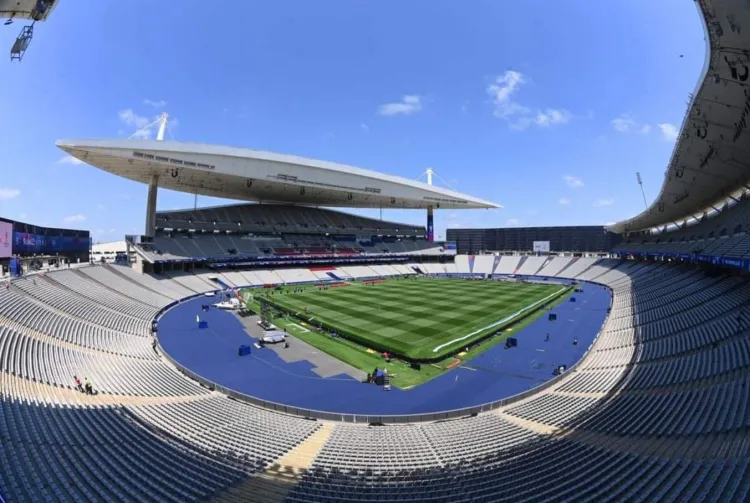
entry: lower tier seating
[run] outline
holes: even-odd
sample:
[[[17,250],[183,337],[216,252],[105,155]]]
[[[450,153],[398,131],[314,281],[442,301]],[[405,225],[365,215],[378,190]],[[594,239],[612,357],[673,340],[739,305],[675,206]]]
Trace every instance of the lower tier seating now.
[[[160,277],[141,276],[119,266],[98,266],[74,272],[31,275],[0,289],[0,494],[7,503],[49,501],[117,501],[459,502],[748,501],[750,493],[750,285],[745,278],[666,264],[588,258],[530,262],[504,259],[482,262],[483,269],[549,270],[552,276],[583,279],[608,286],[613,291],[612,310],[594,345],[576,367],[542,391],[493,411],[455,420],[387,426],[334,423],[291,416],[261,409],[206,389],[183,376],[151,349],[150,329],[153,314],[176,299],[218,288],[212,275],[233,286],[326,279],[329,271],[299,269],[183,273]],[[471,263],[460,258],[455,264],[360,265],[331,270],[343,277],[378,277],[427,271],[432,274],[459,273]],[[90,378],[99,394],[90,397],[75,390],[72,375]]]

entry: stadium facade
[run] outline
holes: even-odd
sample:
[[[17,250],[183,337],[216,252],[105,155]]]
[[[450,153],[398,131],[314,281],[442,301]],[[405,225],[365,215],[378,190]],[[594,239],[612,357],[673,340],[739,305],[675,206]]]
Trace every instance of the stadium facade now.
[[[545,253],[573,253],[606,254],[612,252],[614,248],[623,238],[619,235],[611,232],[602,226],[559,226],[557,227],[520,227],[498,228],[448,228],[447,233],[447,241],[455,243],[458,253],[467,254],[517,252],[528,252],[541,251]],[[541,244],[542,249],[535,249],[534,243]]]

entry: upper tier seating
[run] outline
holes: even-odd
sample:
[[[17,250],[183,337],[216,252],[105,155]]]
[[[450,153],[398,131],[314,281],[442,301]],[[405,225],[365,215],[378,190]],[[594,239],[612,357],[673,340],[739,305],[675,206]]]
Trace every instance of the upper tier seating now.
[[[332,210],[301,206],[266,204],[237,204],[227,206],[186,210],[159,212],[156,217],[157,232],[152,242],[137,244],[138,249],[150,260],[174,260],[190,258],[217,259],[241,256],[290,255],[306,254],[313,255],[337,253],[342,254],[365,253],[405,253],[439,249],[440,244],[427,242],[425,229],[417,226],[373,219]]]
[[[389,241],[369,242],[366,246],[356,241],[340,241],[324,235],[288,234],[273,236],[254,236],[220,233],[192,233],[160,232],[154,238],[152,244],[140,246],[143,252],[153,260],[162,260],[194,258],[230,259],[237,256],[302,255],[320,255],[362,253],[409,253],[439,249],[441,244],[427,241],[423,239],[406,238]]]
[[[739,258],[750,258],[750,202],[750,198],[744,198],[733,206],[715,215],[700,222],[670,232],[648,236],[634,236],[620,244],[616,249],[635,253],[639,252],[674,253],[690,254],[695,253],[706,255]]]
[[[426,230],[412,224],[396,223],[358,216],[334,210],[301,206],[269,204],[237,204],[233,205],[199,209],[158,212],[156,218],[156,227],[162,229],[183,229],[258,232],[307,232],[314,233],[340,231],[347,233],[377,234],[381,231],[397,232],[402,235],[416,233],[424,235]]]

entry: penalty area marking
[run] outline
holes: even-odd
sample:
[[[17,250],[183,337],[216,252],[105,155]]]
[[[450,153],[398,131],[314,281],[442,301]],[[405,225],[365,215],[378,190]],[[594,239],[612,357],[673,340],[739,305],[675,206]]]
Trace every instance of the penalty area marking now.
[[[296,328],[302,332],[310,332],[310,330],[302,326],[295,323],[287,323],[288,326],[291,326]]]
[[[434,354],[443,348],[464,340],[484,331],[503,324],[524,313],[546,302],[550,299],[558,295],[562,291],[566,289],[564,288],[536,302],[531,304],[516,312],[506,317],[491,324],[476,330],[466,335],[442,344],[434,348],[433,350]]]

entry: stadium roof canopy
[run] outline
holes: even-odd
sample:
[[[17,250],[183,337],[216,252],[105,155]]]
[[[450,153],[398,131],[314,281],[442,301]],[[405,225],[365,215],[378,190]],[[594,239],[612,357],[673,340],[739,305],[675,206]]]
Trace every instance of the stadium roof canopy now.
[[[153,175],[158,175],[158,187],[195,194],[248,201],[359,208],[499,208],[496,204],[449,190],[415,181],[340,164],[254,150],[213,145],[167,141],[126,139],[128,140],[62,140],[57,142],[57,146],[74,157],[107,172],[142,183],[150,183]]]
[[[37,10],[38,0],[0,0],[0,18],[27,19],[37,21],[45,21],[56,6],[58,2],[57,0],[48,1],[50,8]]]
[[[737,199],[750,189],[750,133],[747,129],[750,115],[750,11],[747,0],[696,0],[706,32],[707,50],[706,61],[696,89],[693,93],[659,194],[653,203],[641,214],[608,227],[615,232],[631,232],[675,225],[682,226],[721,209],[725,204]]]

